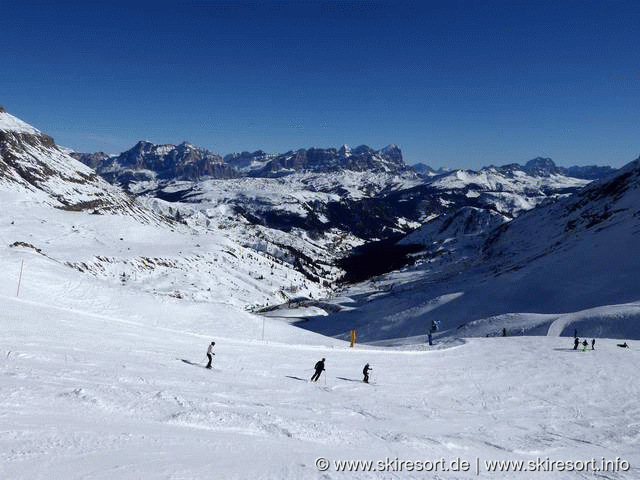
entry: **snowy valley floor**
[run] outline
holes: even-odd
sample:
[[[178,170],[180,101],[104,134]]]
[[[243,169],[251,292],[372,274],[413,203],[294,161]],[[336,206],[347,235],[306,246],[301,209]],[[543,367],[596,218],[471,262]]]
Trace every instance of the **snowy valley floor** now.
[[[33,299],[28,301],[2,296],[0,302],[1,347],[0,382],[0,479],[113,479],[117,478],[176,479],[438,478],[443,479],[472,478],[492,478],[587,478],[634,479],[640,476],[640,382],[636,381],[640,365],[640,342],[630,342],[631,349],[616,348],[616,340],[598,340],[595,351],[571,351],[572,338],[533,337],[475,338],[444,349],[397,350],[360,346],[350,350],[346,344],[267,319],[268,343],[255,339],[255,321],[248,316],[237,319],[237,332],[245,325],[247,336],[210,337],[185,328],[172,329],[147,322],[64,308]],[[329,460],[414,461],[462,460],[470,463],[469,472],[337,472],[334,463],[323,473],[314,466],[318,456]],[[495,460],[534,461],[538,459],[559,462],[620,460],[631,464],[627,472],[486,472],[485,462]],[[181,361],[202,362],[208,342],[217,340],[213,371]],[[308,382],[315,361],[326,356],[327,372],[316,385]],[[371,363],[373,385],[360,383],[362,366]]]

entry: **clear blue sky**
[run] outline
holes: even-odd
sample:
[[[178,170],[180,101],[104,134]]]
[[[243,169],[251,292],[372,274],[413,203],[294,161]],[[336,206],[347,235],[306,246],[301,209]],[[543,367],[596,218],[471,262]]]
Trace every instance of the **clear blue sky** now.
[[[194,0],[146,3],[4,2],[0,12],[0,101],[8,111],[55,137],[57,143],[78,150],[120,153],[142,138],[157,143],[178,143],[185,140],[219,153],[261,149],[274,153],[300,148],[368,144],[377,149],[391,142],[400,145],[409,163],[424,162],[433,166],[476,168],[488,164],[520,163],[537,156],[549,156],[559,164],[610,164],[618,167],[640,155],[640,1],[499,1],[310,1]]]

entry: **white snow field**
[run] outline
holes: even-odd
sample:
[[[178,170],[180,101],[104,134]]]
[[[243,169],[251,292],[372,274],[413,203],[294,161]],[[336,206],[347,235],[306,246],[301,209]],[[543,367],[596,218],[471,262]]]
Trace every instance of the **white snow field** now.
[[[32,275],[16,296],[17,273],[5,247],[1,258],[6,272],[0,284],[0,478],[7,479],[184,479],[429,478],[452,479],[479,478],[585,478],[636,479],[640,473],[640,412],[639,393],[640,342],[629,342],[630,349],[617,348],[615,340],[597,340],[595,351],[572,351],[572,338],[536,337],[479,338],[430,347],[379,348],[349,345],[267,318],[262,342],[262,319],[225,304],[201,303],[140,292],[137,296],[124,288],[65,267],[34,253],[28,260]],[[538,473],[488,472],[485,461],[523,461],[525,468],[548,469],[552,462],[577,462],[582,471],[558,471]],[[338,472],[333,461],[364,460],[385,471]],[[325,356],[327,369],[318,383],[308,383],[314,363]],[[213,371],[201,368],[209,341],[216,340]],[[399,471],[399,461],[424,462],[431,471]],[[442,471],[441,458],[448,469],[455,460],[470,462],[468,472]],[[360,382],[363,364],[371,363],[373,385]],[[315,463],[320,456],[332,462],[326,472],[319,471]],[[604,460],[620,471],[596,472]]]

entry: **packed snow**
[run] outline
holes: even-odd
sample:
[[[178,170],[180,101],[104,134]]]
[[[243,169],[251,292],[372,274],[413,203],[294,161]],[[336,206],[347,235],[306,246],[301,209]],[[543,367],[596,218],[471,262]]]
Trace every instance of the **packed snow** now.
[[[0,417],[0,475],[5,479],[74,478],[267,478],[271,479],[342,478],[333,463],[325,473],[315,466],[318,458],[383,462],[381,469],[396,459],[406,462],[469,461],[469,472],[437,472],[435,479],[475,478],[477,467],[481,478],[516,478],[525,473],[487,472],[489,461],[558,462],[617,462],[628,471],[608,472],[553,472],[549,478],[638,478],[640,457],[637,446],[640,430],[640,386],[635,377],[640,364],[640,342],[629,342],[631,349],[617,348],[615,340],[598,339],[594,351],[571,350],[571,338],[521,337],[477,339],[440,345],[394,349],[359,346],[351,350],[346,343],[312,334],[272,319],[260,319],[225,305],[193,303],[141,294],[138,300],[118,295],[117,288],[38,262],[42,281],[34,285],[27,281],[16,298],[14,275],[6,275],[2,282],[2,407]],[[426,472],[352,472],[352,478],[424,478]],[[308,383],[314,363],[326,357],[326,370],[317,383]],[[214,370],[203,369],[206,346],[215,339]],[[372,384],[361,383],[363,364],[372,365]],[[64,292],[56,283],[76,286]],[[16,264],[3,255],[7,268]]]

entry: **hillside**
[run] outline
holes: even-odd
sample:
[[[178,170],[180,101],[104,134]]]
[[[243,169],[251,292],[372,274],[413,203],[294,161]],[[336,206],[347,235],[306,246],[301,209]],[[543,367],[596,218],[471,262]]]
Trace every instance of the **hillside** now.
[[[202,301],[219,301],[245,307],[278,303],[299,295],[320,295],[324,288],[319,277],[313,283],[302,273],[293,269],[295,254],[283,259],[281,253],[268,248],[253,248],[250,242],[242,243],[220,233],[221,228],[209,228],[205,225],[187,225],[172,207],[150,208],[123,191],[120,187],[108,183],[90,169],[56,146],[52,138],[5,112],[0,112],[0,197],[4,206],[0,219],[5,228],[0,230],[0,240],[12,269],[18,264],[17,259],[23,253],[81,272],[83,277],[94,277],[133,292],[149,292],[158,295]],[[26,262],[26,275],[30,275],[30,262]]]
[[[433,321],[440,323],[438,337],[465,335],[498,335],[505,327],[510,334],[546,334],[553,322],[571,313],[573,321],[584,324],[579,329],[581,335],[640,339],[640,320],[636,305],[640,297],[637,287],[640,277],[640,214],[637,207],[640,203],[640,163],[636,160],[609,177],[595,182],[574,195],[524,213],[514,220],[497,227],[487,238],[462,228],[466,222],[449,221],[421,229],[419,240],[426,247],[422,254],[416,254],[417,265],[347,289],[341,294],[351,297],[350,311],[307,321],[299,325],[321,333],[345,337],[350,329],[357,328],[364,340],[371,341],[416,336],[415,341],[423,341]],[[566,321],[565,326],[553,334],[572,335],[575,324]]]
[[[469,461],[469,472],[440,471],[441,478],[464,479],[482,477],[514,479],[514,472],[489,472],[488,461],[522,462],[528,469],[542,462],[581,462],[582,475],[621,479],[637,478],[640,459],[636,448],[639,387],[634,372],[640,367],[639,342],[630,342],[631,349],[618,349],[613,340],[598,340],[595,351],[575,352],[568,348],[569,339],[539,337],[476,339],[433,350],[355,348],[267,319],[266,342],[260,341],[257,319],[222,306],[185,305],[146,297],[134,304],[106,289],[97,301],[76,289],[69,292],[81,307],[60,309],[56,289],[43,281],[37,291],[26,289],[19,299],[10,298],[3,280],[0,307],[4,312],[0,374],[4,379],[0,475],[6,479],[83,478],[208,478],[212,472],[224,478],[315,479],[338,476],[334,462],[325,473],[317,470],[315,459],[369,461],[388,472],[351,472],[348,477],[368,479],[390,474],[419,479],[434,472],[392,471],[388,461],[434,462]],[[198,365],[211,339],[217,342],[212,372]],[[323,356],[328,368],[318,384],[309,384],[312,365]],[[372,364],[372,385],[362,384],[360,371],[364,363]],[[553,479],[575,479],[575,471],[554,471]],[[603,457],[615,471],[601,472]],[[105,300],[112,307],[105,313],[100,300]]]

